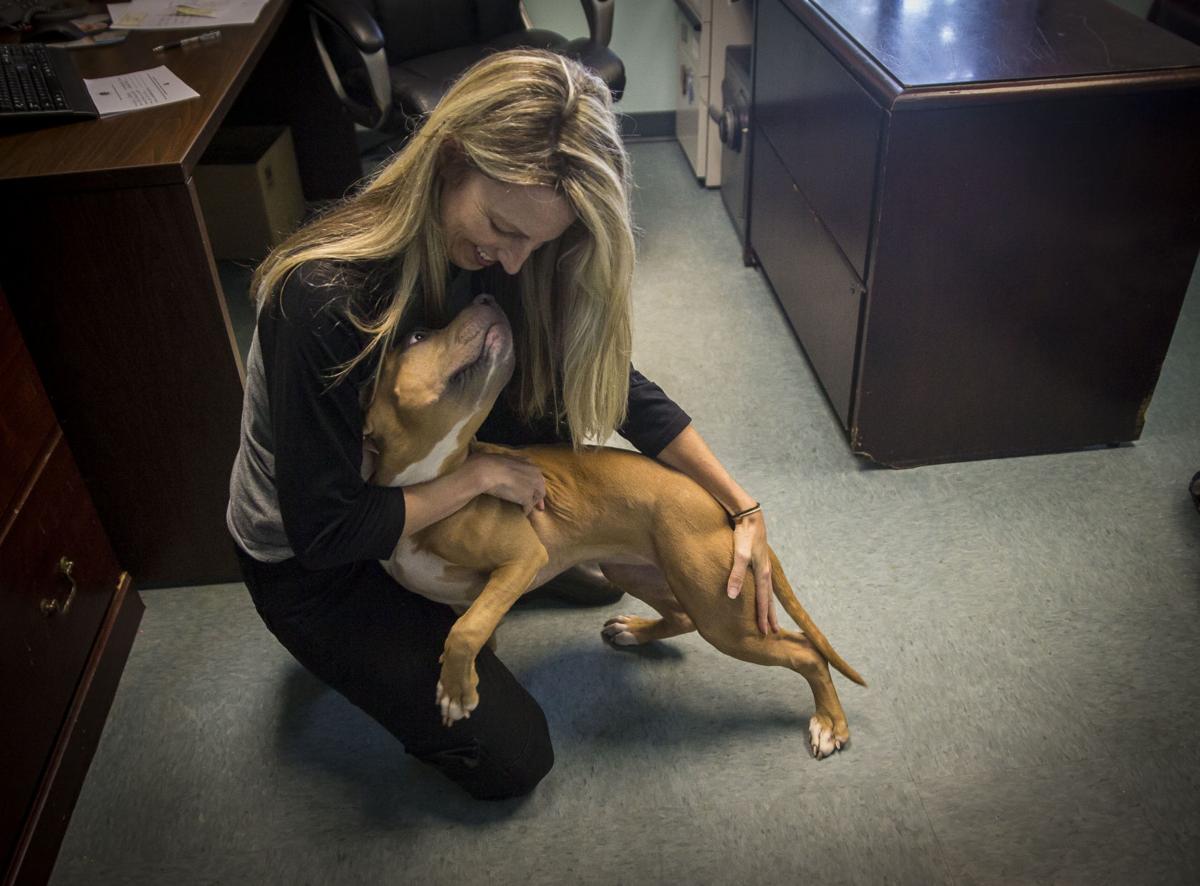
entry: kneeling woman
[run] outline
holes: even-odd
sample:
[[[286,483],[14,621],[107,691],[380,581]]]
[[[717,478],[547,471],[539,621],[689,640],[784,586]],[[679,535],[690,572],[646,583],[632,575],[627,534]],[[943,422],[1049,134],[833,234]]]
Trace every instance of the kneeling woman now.
[[[755,504],[722,468],[680,408],[630,366],[634,243],[629,211],[629,169],[606,86],[575,63],[552,54],[519,50],[491,56],[464,74],[406,145],[363,189],[291,237],[271,254],[254,276],[259,315],[248,363],[241,445],[232,475],[228,526],[238,546],[247,587],[266,626],[307,669],[387,727],[410,753],[435,766],[477,798],[499,799],[527,793],[549,772],[554,756],[540,707],[488,648],[477,659],[482,701],[471,717],[444,728],[434,699],[442,645],[455,617],[452,610],[401,588],[379,566],[401,539],[460,509],[476,495],[493,495],[530,509],[543,506],[544,480],[534,467],[516,459],[480,454],[436,481],[400,488],[372,487],[363,481],[363,414],[385,351],[417,323],[441,326],[480,291],[493,293],[513,323],[518,367],[478,437],[500,443],[603,441],[616,429],[643,452],[690,475],[733,514]],[[757,578],[759,630],[776,629],[764,524],[760,512],[738,522],[729,594],[738,594],[748,564]]]

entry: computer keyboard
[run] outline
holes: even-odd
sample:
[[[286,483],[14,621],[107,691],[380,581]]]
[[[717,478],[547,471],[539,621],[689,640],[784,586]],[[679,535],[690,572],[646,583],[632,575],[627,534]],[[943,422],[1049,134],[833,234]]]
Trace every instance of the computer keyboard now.
[[[68,51],[32,44],[0,44],[0,126],[17,123],[46,124],[99,117],[98,112]]]

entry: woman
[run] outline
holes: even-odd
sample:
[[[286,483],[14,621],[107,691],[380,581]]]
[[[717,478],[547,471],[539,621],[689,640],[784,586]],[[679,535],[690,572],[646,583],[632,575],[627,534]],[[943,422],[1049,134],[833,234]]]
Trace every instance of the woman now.
[[[630,297],[634,258],[627,163],[606,86],[575,63],[548,53],[518,50],[491,56],[462,76],[407,144],[362,190],[279,246],[258,270],[253,284],[261,308],[248,366],[241,446],[232,476],[228,525],[238,545],[247,586],[264,623],[304,666],[377,719],[402,741],[406,751],[437,767],[476,797],[497,799],[529,792],[552,766],[553,756],[543,711],[488,648],[477,659],[482,701],[470,718],[444,728],[434,699],[442,644],[455,618],[452,610],[398,587],[379,566],[398,542],[486,493],[531,508],[543,506],[544,482],[537,469],[519,459],[479,455],[445,477],[403,488],[373,488],[362,481],[362,427],[382,353],[417,324],[442,325],[479,291],[492,292],[513,321],[518,364],[513,380],[478,436],[500,443],[604,440],[616,428],[645,453],[688,473],[731,512],[756,511],[737,520],[729,596],[737,596],[748,564],[756,571],[760,631],[776,630],[764,522],[753,501],[725,472],[677,405],[630,367]]]

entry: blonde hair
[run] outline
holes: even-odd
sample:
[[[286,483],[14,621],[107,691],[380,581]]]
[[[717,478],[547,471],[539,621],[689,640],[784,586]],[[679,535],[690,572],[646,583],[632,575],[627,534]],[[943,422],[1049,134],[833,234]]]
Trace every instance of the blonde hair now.
[[[405,146],[361,190],[279,245],[258,269],[251,287],[260,300],[270,300],[301,263],[324,260],[334,264],[384,260],[394,263],[394,295],[374,317],[352,303],[350,319],[368,338],[362,353],[338,371],[339,380],[361,361],[387,353],[413,307],[442,316],[449,262],[441,226],[440,188],[455,165],[464,163],[498,182],[552,187],[564,196],[578,217],[559,239],[543,245],[523,264],[516,281],[523,318],[514,324],[518,361],[518,411],[528,421],[550,413],[567,423],[575,447],[589,440],[603,441],[625,418],[631,350],[631,293],[635,251],[630,212],[630,173],[607,86],[577,63],[547,51],[517,50],[493,54],[467,71],[452,87]],[[413,306],[414,295],[425,303]]]

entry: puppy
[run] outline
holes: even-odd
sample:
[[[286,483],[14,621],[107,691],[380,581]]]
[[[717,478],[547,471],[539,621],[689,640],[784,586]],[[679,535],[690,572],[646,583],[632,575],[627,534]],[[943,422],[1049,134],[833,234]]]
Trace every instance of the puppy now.
[[[490,296],[480,296],[444,329],[416,331],[386,357],[382,377],[368,410],[366,444],[377,453],[371,480],[379,485],[406,486],[433,479],[462,466],[472,449],[526,459],[540,469],[546,482],[545,509],[526,516],[521,506],[489,495],[478,496],[458,512],[400,541],[385,568],[403,587],[454,607],[461,614],[445,641],[436,700],[448,727],[479,705],[475,658],[508,610],[523,594],[577,563],[599,561],[610,581],[659,612],[657,620],[622,614],[607,621],[602,634],[616,645],[643,644],[696,630],[718,650],[743,661],[788,667],[806,678],[814,695],[816,711],[809,723],[809,747],[818,760],[844,747],[850,739],[845,715],[830,675],[829,664],[861,686],[864,679],[837,654],[797,600],[773,551],[771,557],[773,587],[780,604],[802,629],[761,636],[757,630],[753,577],[748,571],[742,594],[733,601],[724,593],[733,558],[733,533],[723,507],[688,477],[640,454],[598,446],[578,452],[567,446],[536,446],[517,449],[473,443],[473,437],[514,370],[513,336],[506,317]]]

